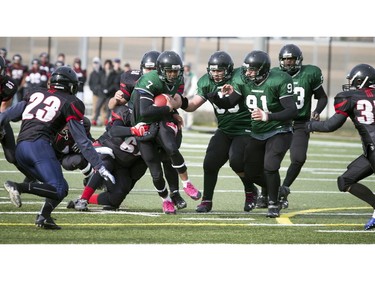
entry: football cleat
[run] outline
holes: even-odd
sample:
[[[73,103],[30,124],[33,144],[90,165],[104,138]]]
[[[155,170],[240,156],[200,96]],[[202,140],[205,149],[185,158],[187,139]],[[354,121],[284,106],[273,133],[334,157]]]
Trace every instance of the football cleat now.
[[[74,203],[74,209],[78,211],[87,211],[88,209],[88,201],[85,199],[77,199]]]
[[[375,228],[375,218],[372,217],[366,224],[365,226],[365,230],[369,230]]]
[[[259,195],[261,196],[258,196],[256,204],[256,208],[267,208],[268,206],[268,200],[267,196]]]
[[[246,195],[244,207],[244,211],[249,212],[255,208],[256,207],[257,199],[257,194],[252,192],[246,192]]]
[[[119,207],[115,207],[111,205],[103,205],[102,210],[107,211],[115,211],[119,210]]]
[[[70,209],[74,209],[75,207],[75,202],[76,202],[80,199],[77,199],[73,201],[74,200],[72,200],[67,203],[67,208]]]
[[[187,207],[187,203],[186,202],[181,196],[178,190],[172,192],[170,196],[172,201],[174,204],[178,209],[182,209]]]
[[[163,212],[166,214],[176,214],[175,206],[174,205],[172,201],[166,200],[164,201],[163,202]]]
[[[22,203],[19,191],[18,191],[16,183],[9,181],[7,181],[4,183],[4,187],[9,194],[9,197],[13,205],[14,205],[17,207],[21,207],[22,205]]]
[[[286,186],[280,186],[279,194],[279,198],[280,206],[285,209],[288,208],[289,204],[287,198],[290,193],[290,188]]]
[[[195,186],[190,182],[188,182],[186,186],[186,187],[183,188],[186,194],[194,200],[199,200],[201,197],[201,192],[195,188]]]
[[[280,210],[279,206],[275,205],[269,205],[268,207],[268,211],[266,217],[272,218],[276,218],[280,216]]]
[[[201,213],[206,213],[211,211],[212,209],[212,201],[204,200],[206,201],[202,201],[201,204],[198,205],[196,209],[196,212]]]
[[[45,217],[39,214],[40,215],[37,215],[35,223],[36,226],[41,228],[53,230],[57,230],[61,229],[61,227],[57,225],[51,217],[49,217],[45,218]]]

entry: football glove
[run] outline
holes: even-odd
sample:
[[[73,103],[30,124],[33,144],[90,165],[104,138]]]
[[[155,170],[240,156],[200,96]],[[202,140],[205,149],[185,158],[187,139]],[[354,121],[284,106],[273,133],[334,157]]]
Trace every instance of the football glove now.
[[[135,137],[137,141],[149,141],[153,139],[154,139],[158,132],[159,128],[159,123],[155,122],[150,125],[148,131],[142,136],[137,136]]]
[[[132,127],[131,126],[131,131],[132,135],[139,137],[144,136],[147,131],[148,131],[150,126],[148,124],[144,123],[139,123]]]
[[[78,148],[77,143],[73,143],[75,144],[71,147],[71,149],[73,152],[79,154],[77,153],[81,153],[80,149]]]
[[[101,176],[107,181],[110,180],[114,185],[115,183],[115,179],[113,175],[102,165],[99,169],[98,171]]]

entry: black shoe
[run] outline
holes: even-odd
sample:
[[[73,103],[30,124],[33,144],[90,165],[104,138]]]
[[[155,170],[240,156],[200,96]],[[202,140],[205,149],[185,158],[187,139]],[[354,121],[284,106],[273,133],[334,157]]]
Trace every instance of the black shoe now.
[[[75,207],[75,201],[72,200],[68,202],[67,207],[69,209],[74,209]]]
[[[103,205],[102,210],[109,211],[116,211],[120,208],[119,207],[115,207],[111,205]]]
[[[257,193],[252,192],[248,192],[244,195],[246,195],[244,207],[244,211],[249,212],[255,208],[256,207],[257,199],[258,198]]]
[[[268,200],[267,196],[259,195],[261,196],[258,196],[256,204],[256,208],[267,208],[268,206]]]
[[[269,205],[268,207],[268,211],[266,217],[272,218],[276,218],[280,216],[280,209],[278,205]]]
[[[279,193],[279,198],[280,206],[285,209],[288,208],[289,204],[287,198],[290,193],[290,188],[286,186],[280,186]]]
[[[187,207],[187,204],[185,200],[183,199],[178,191],[174,191],[170,196],[172,201],[177,208],[178,209],[182,209]]]
[[[212,209],[212,201],[202,201],[201,204],[198,205],[196,209],[196,212],[202,213],[206,213],[211,211]]]
[[[62,228],[56,224],[55,224],[54,220],[50,217],[45,218],[45,217],[39,214],[40,215],[37,215],[35,223],[36,226],[41,228],[53,230],[58,230]]]

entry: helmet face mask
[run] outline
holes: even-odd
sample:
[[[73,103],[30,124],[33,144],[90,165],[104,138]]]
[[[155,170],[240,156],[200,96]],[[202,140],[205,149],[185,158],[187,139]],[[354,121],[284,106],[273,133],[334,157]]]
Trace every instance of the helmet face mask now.
[[[342,86],[343,91],[355,90],[365,88],[375,88],[375,69],[371,66],[367,64],[359,64],[352,69],[346,77],[348,81],[348,83],[343,85]]]
[[[228,53],[222,51],[218,51],[211,55],[211,56],[208,61],[207,72],[211,80],[212,80],[216,83],[220,83],[220,82],[229,80],[232,76],[232,73],[234,68],[234,64],[232,59]]]
[[[156,62],[156,66],[160,80],[167,84],[169,86],[173,86],[181,82],[183,78],[183,65],[182,61],[180,57],[176,52],[172,51],[165,51],[159,55]]]
[[[50,82],[50,87],[52,88],[61,90],[66,91],[73,95],[77,94],[78,88],[78,79],[77,75],[73,69],[67,66],[61,66],[56,69],[51,75]]]
[[[298,46],[297,46],[293,44],[288,44],[284,46],[280,49],[279,56],[279,65],[280,69],[286,72],[291,75],[295,74],[300,70],[302,66],[303,56],[301,51]]]
[[[270,70],[271,63],[270,62],[270,58],[268,54],[262,51],[251,51],[245,58],[241,70],[241,76],[243,81],[258,84],[262,83],[268,77]]]

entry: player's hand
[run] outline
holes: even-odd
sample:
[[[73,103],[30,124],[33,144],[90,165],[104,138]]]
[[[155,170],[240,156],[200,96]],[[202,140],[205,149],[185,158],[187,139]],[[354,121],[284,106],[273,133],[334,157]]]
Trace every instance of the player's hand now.
[[[110,180],[114,185],[115,183],[115,179],[113,175],[103,166],[101,166],[98,171],[101,176],[107,181]]]
[[[182,100],[180,95],[179,94],[175,94],[174,96],[169,98],[167,102],[167,106],[171,107],[170,108],[170,111],[173,111],[173,109],[177,109],[181,107],[182,103]]]
[[[234,91],[234,90],[233,86],[229,84],[225,84],[222,88],[221,93],[222,91],[223,95],[229,95],[233,93]]]
[[[151,124],[147,132],[142,136],[137,136],[135,137],[137,141],[149,141],[153,139],[154,139],[158,132],[159,128],[159,123],[157,122],[155,122]]]
[[[131,127],[131,131],[132,135],[140,137],[145,135],[145,134],[149,129],[150,126],[147,124],[142,122],[137,124],[133,127]]]
[[[251,114],[251,118],[254,120],[261,121],[265,122],[268,121],[268,114],[259,108],[257,108],[253,110]]]
[[[180,131],[181,129],[184,125],[184,121],[182,117],[177,113],[175,113],[174,115],[173,113],[173,118],[176,122],[179,129]]]
[[[321,121],[320,120],[320,114],[318,112],[314,111],[313,111],[311,115],[311,120]]]
[[[74,153],[81,153],[80,149],[78,148],[77,143],[74,143],[74,144],[71,149]]]

